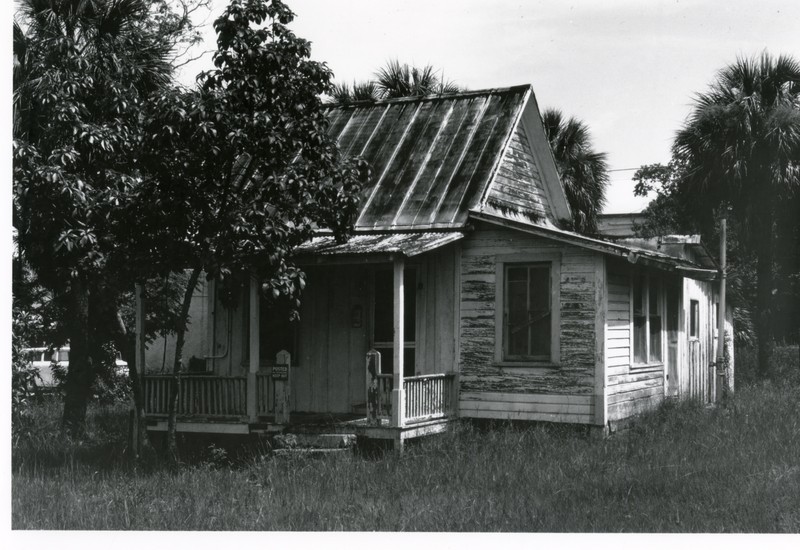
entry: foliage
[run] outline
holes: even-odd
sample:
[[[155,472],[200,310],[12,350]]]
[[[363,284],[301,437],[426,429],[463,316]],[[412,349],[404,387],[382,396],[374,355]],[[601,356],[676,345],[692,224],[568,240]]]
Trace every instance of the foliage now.
[[[594,150],[588,127],[585,123],[573,117],[566,119],[560,110],[549,108],[542,113],[544,128],[572,214],[571,226],[574,231],[591,235],[597,233],[597,218],[606,203],[606,190],[609,180],[606,153],[599,153]]]
[[[330,72],[325,65],[309,60],[310,45],[287,28],[294,15],[281,1],[233,1],[215,22],[218,49],[214,57],[216,69],[198,77],[199,90],[168,89],[154,100],[146,125],[147,145],[144,163],[147,171],[128,216],[138,224],[137,249],[146,250],[150,274],[176,272],[188,268],[202,268],[209,277],[223,282],[247,268],[257,269],[267,291],[275,295],[296,296],[304,285],[303,273],[290,262],[291,251],[321,227],[330,228],[340,240],[346,237],[357,211],[359,186],[367,177],[367,166],[360,160],[341,159],[334,143],[326,136],[326,122],[319,95],[330,92]]]
[[[35,271],[37,281],[52,294],[53,303],[62,304],[72,351],[64,419],[71,428],[79,429],[85,412],[87,393],[92,381],[92,353],[99,353],[113,323],[114,312],[107,312],[117,301],[115,285],[129,281],[129,256],[120,243],[132,227],[121,215],[138,181],[136,174],[144,98],[169,83],[176,47],[192,42],[189,14],[195,2],[128,0],[66,0],[55,2],[27,0],[20,3],[14,27],[14,138],[13,142],[14,218],[21,259]]]
[[[794,276],[800,269],[800,238],[796,216],[800,203],[800,64],[788,57],[773,58],[765,53],[758,57],[743,58],[720,72],[708,91],[697,96],[696,105],[686,124],[676,137],[672,160],[667,166],[655,165],[642,167],[635,177],[637,181],[636,193],[642,195],[654,190],[657,196],[645,211],[646,220],[640,229],[643,235],[662,234],[669,231],[699,232],[705,242],[718,242],[717,222],[723,209],[729,221],[729,277],[732,297],[738,305],[758,313],[755,324],[760,349],[770,349],[776,326],[783,327],[776,335],[795,341],[800,320],[796,305],[800,299],[800,289]],[[748,318],[738,319],[747,326]],[[762,356],[762,366],[769,362]]]
[[[454,431],[408,444],[404,455],[389,453],[376,457],[342,452],[313,457],[253,452],[248,459],[205,442],[198,462],[177,468],[156,467],[142,473],[123,460],[124,443],[119,435],[127,418],[123,409],[90,414],[90,436],[81,446],[50,435],[46,421],[42,429],[49,435],[24,441],[14,449],[12,460],[12,528],[19,529],[286,530],[577,532],[798,532],[800,528],[800,479],[796,460],[800,452],[800,403],[797,399],[799,372],[796,347],[775,356],[787,362],[775,369],[788,375],[784,384],[763,383],[739,388],[724,406],[708,409],[695,402],[669,403],[639,419],[632,429],[605,439],[588,438],[580,429],[543,423],[473,425],[463,422]]]
[[[378,69],[373,80],[358,82],[354,81],[352,87],[346,83],[335,84],[329,94],[334,102],[344,104],[356,101],[373,101],[405,97],[416,97],[430,95],[456,94],[465,90],[453,82],[438,76],[436,69],[430,65],[418,67],[390,59],[385,66]]]

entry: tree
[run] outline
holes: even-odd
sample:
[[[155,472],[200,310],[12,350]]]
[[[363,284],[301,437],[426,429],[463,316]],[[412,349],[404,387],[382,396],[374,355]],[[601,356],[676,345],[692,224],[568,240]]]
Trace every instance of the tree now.
[[[706,93],[698,94],[693,110],[684,126],[676,135],[675,149],[686,161],[686,173],[679,183],[686,196],[695,198],[693,209],[695,217],[712,217],[716,208],[730,207],[740,221],[747,244],[757,257],[756,328],[759,369],[763,376],[770,372],[774,337],[773,316],[775,312],[774,295],[776,291],[774,273],[777,222],[782,211],[778,206],[795,200],[800,183],[800,64],[791,57],[781,56],[774,58],[765,52],[756,57],[742,58],[720,71]]]
[[[216,69],[198,77],[198,90],[168,89],[154,101],[146,126],[145,176],[128,213],[130,223],[137,223],[138,232],[128,236],[137,242],[127,248],[146,252],[146,266],[151,275],[190,270],[191,274],[183,299],[172,371],[176,373],[181,369],[184,332],[192,290],[203,272],[234,300],[243,282],[253,275],[262,282],[262,291],[273,297],[290,297],[295,305],[305,284],[304,273],[292,262],[292,251],[322,227],[331,229],[339,240],[347,237],[357,212],[359,191],[369,174],[364,161],[341,159],[334,142],[327,136],[327,122],[320,97],[331,92],[331,73],[325,65],[310,60],[310,44],[287,29],[294,15],[280,0],[234,0],[214,23],[217,34]],[[174,441],[174,413],[179,391],[175,383],[171,390],[168,446],[173,457],[178,456]]]
[[[345,83],[335,84],[329,94],[334,102],[343,104],[358,101],[373,101],[405,97],[418,97],[428,95],[454,94],[464,90],[452,81],[446,81],[439,77],[433,66],[416,67],[396,60],[391,60],[376,71],[374,79],[360,82],[354,82],[352,87]]]
[[[434,94],[448,94],[461,92],[461,88],[451,81],[445,81],[438,77],[434,68],[430,64],[420,68],[405,63],[401,64],[398,60],[391,60],[376,72],[376,84],[385,99],[414,96],[422,96]]]
[[[655,196],[644,210],[642,223],[633,226],[638,236],[649,238],[672,234],[699,234],[703,243],[711,243],[708,248],[713,255],[718,249],[713,243],[718,243],[720,238],[718,215],[696,217],[695,209],[699,197],[685,194],[681,182],[686,176],[687,162],[678,152],[673,152],[673,159],[666,165],[658,164],[641,166],[632,178],[636,182],[634,194],[643,197],[654,194]],[[754,336],[751,316],[755,300],[755,264],[752,253],[742,242],[742,227],[736,217],[728,215],[727,248],[727,286],[728,304],[732,307],[735,343],[740,346],[752,346]]]
[[[79,0],[48,1],[26,0],[21,3],[14,26],[14,139],[13,143],[14,217],[21,258],[35,270],[39,282],[65,305],[71,351],[63,418],[65,426],[74,434],[82,431],[97,359],[103,348],[91,326],[109,335],[105,317],[116,318],[105,305],[110,281],[120,281],[126,272],[124,258],[118,249],[119,235],[131,229],[119,223],[119,215],[137,181],[136,153],[144,98],[169,83],[174,49],[191,27],[185,12],[177,13],[169,0],[97,0],[90,2]]]
[[[566,119],[559,109],[545,109],[542,114],[545,131],[572,214],[572,229],[581,233],[594,234],[597,230],[597,218],[606,203],[605,193],[609,180],[606,153],[599,153],[594,151],[588,127],[585,123],[573,117]]]

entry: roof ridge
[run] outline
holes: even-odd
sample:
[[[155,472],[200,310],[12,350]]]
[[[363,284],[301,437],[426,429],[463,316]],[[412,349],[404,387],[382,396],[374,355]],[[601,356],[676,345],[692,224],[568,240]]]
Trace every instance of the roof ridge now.
[[[513,86],[497,88],[490,88],[478,90],[470,90],[452,93],[435,94],[431,94],[423,96],[412,96],[374,100],[365,100],[349,101],[345,103],[335,102],[327,103],[323,104],[323,109],[358,107],[372,105],[377,106],[390,104],[418,102],[440,100],[457,99],[503,93],[516,92],[531,88],[532,84],[522,84]]]

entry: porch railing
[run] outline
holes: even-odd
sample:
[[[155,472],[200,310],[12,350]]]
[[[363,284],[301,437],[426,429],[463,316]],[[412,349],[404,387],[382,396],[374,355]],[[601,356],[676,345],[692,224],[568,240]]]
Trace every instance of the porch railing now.
[[[177,415],[191,415],[215,417],[243,416],[247,414],[247,377],[230,377],[202,375],[179,375],[179,392],[177,410]],[[145,414],[160,415],[168,414],[169,399],[171,392],[171,382],[178,377],[171,375],[148,375],[144,377]]]
[[[270,374],[260,372],[256,374],[256,411],[259,416],[265,416],[275,414],[275,385]]]
[[[417,422],[447,417],[455,412],[456,406],[455,374],[433,374],[409,377],[404,379],[405,401],[405,422]]]

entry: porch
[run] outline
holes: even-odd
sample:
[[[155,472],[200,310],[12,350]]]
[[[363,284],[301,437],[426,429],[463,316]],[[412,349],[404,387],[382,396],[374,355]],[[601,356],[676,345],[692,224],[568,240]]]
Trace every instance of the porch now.
[[[281,402],[289,401],[286,392],[291,391],[287,380],[273,378],[273,372],[258,372],[255,377],[235,376],[218,376],[210,374],[146,375],[144,379],[145,412],[149,431],[166,431],[170,397],[176,385],[178,394],[176,407],[177,431],[186,433],[255,434],[294,432],[325,434],[331,433],[352,434],[370,439],[390,440],[401,447],[404,440],[445,431],[449,422],[457,417],[457,376],[451,373],[404,377],[402,391],[393,391],[393,375],[377,373],[369,382],[364,412],[328,414],[293,413],[281,407]],[[372,351],[371,360],[380,354]]]

